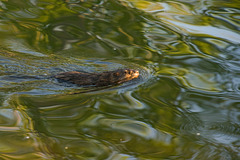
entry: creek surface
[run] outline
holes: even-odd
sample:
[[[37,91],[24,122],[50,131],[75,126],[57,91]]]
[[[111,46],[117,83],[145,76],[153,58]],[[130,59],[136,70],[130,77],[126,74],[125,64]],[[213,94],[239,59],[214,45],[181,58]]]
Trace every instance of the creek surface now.
[[[40,0],[0,0],[0,7],[0,107],[0,159],[6,160],[13,159],[48,159],[79,160],[85,159],[132,160],[187,159],[200,159],[233,160],[240,159],[240,6],[238,0],[225,1],[221,0],[192,0],[188,2],[180,0],[166,1],[154,0],[150,1],[144,0],[52,0],[48,1]],[[140,70],[140,78],[131,82],[105,89],[95,90],[58,82],[52,76],[62,72],[73,71],[98,72],[114,70],[120,68],[130,68]],[[82,91],[86,93],[74,94]]]

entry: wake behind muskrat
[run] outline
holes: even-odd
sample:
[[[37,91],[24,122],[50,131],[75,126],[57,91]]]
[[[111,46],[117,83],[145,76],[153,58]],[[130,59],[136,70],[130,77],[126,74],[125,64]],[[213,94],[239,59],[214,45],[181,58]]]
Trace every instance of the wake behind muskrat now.
[[[130,69],[120,69],[113,71],[109,71],[98,73],[88,73],[73,71],[61,73],[56,75],[55,78],[56,78],[61,81],[69,82],[73,84],[75,84],[79,86],[94,86],[98,87],[111,86],[121,84],[131,80],[139,77],[139,72],[138,70]]]

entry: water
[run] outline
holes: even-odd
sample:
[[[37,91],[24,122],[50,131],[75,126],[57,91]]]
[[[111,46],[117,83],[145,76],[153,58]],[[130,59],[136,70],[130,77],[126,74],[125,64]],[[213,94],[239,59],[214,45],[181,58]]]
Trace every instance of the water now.
[[[121,0],[117,1],[103,0],[80,1],[76,0],[51,1],[37,0],[1,0],[0,5],[0,65],[1,69],[0,76],[0,159],[66,159],[70,160],[85,159],[131,160],[140,159],[208,159],[233,160],[240,159],[240,34],[240,9],[239,2],[234,0],[228,1],[169,1]],[[125,67],[139,69],[141,74],[141,79],[123,85],[101,90],[94,91],[68,84],[59,83],[51,76],[60,72],[76,70],[90,72],[98,72],[111,70]],[[80,94],[72,94],[83,90],[87,92]]]

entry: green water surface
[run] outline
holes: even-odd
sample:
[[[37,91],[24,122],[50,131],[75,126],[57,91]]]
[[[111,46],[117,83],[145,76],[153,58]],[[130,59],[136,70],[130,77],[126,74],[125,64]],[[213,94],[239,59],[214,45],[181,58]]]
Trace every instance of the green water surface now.
[[[171,1],[149,0],[0,0],[0,150],[0,159],[7,160],[26,160],[30,159],[63,160],[157,160],[165,159],[190,160],[236,160],[240,158],[240,0],[192,0],[188,1],[176,0]],[[62,72],[72,71],[98,72],[112,70],[120,68],[129,68],[140,69],[141,79],[123,85],[101,90],[95,91],[56,81],[52,75]],[[87,93],[77,94],[72,94],[85,89]]]

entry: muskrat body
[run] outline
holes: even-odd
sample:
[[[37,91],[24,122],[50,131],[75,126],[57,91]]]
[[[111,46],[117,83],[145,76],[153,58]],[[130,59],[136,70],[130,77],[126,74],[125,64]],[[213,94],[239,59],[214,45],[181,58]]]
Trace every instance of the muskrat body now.
[[[98,73],[87,73],[74,71],[61,73],[55,76],[58,80],[63,80],[61,81],[69,82],[75,84],[79,86],[97,86],[95,87],[110,86],[120,84],[131,80],[139,77],[139,72],[138,70],[128,69],[120,69],[113,71],[109,71]]]

